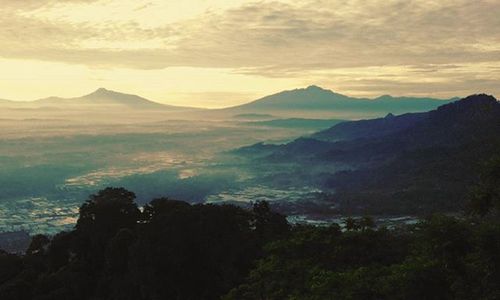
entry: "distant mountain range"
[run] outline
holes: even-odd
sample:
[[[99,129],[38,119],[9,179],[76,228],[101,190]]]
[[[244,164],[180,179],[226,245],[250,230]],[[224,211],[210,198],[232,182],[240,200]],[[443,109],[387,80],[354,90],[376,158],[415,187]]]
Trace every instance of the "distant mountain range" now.
[[[167,105],[155,102],[139,96],[112,91],[104,88],[100,88],[92,93],[81,97],[69,98],[52,97],[31,101],[0,101],[0,105],[4,107],[23,108],[43,108],[66,109],[107,109],[111,107],[132,109],[137,110],[192,110],[194,108]]]
[[[384,96],[372,99],[348,97],[316,86],[310,86],[306,88],[280,92],[243,105],[222,109],[207,110],[213,115],[220,114],[237,118],[248,116],[268,116],[275,115],[281,118],[284,116],[296,118],[309,117],[317,113],[330,114],[325,117],[332,119],[334,113],[345,113],[354,118],[383,115],[390,112],[395,114],[430,110],[455,99],[448,99],[442,100],[430,98],[420,98]],[[92,93],[81,97],[69,98],[51,97],[33,101],[16,101],[0,100],[0,107],[7,108],[42,108],[65,109],[106,109],[111,106],[139,110],[191,110],[195,108],[166,105],[135,95],[121,93],[101,88]]]
[[[234,112],[257,113],[269,113],[274,114],[278,111],[344,111],[348,112],[368,115],[373,114],[382,115],[390,112],[396,114],[411,112],[427,111],[449,102],[458,100],[458,98],[445,99],[402,97],[394,97],[387,95],[373,99],[363,98],[355,98],[336,93],[313,85],[306,88],[285,91],[265,97],[249,103],[226,109]]]
[[[472,184],[477,181],[482,164],[495,155],[500,155],[500,104],[494,97],[482,94],[470,96],[461,100],[443,105],[433,111],[395,116],[391,114],[379,119],[344,122],[308,137],[301,138],[284,145],[272,145],[258,144],[240,149],[236,153],[250,157],[265,164],[297,162],[307,169],[323,168],[320,180],[324,187],[334,189],[335,193],[331,200],[343,213],[402,214],[422,214],[440,211],[455,211],[461,208]],[[343,171],[327,168],[344,165]]]
[[[106,88],[100,88],[92,93],[81,97],[73,98],[65,98],[53,97],[37,100],[32,103],[38,106],[50,106],[54,107],[63,106],[84,106],[82,107],[91,106],[113,106],[117,105],[137,109],[175,109],[178,107],[165,105],[134,95],[121,93],[105,89]]]

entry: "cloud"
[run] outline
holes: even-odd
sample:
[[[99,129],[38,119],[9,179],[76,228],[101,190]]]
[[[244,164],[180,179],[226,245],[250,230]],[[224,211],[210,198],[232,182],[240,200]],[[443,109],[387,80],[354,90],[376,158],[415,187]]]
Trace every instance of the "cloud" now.
[[[174,66],[241,68],[241,72],[285,73],[291,69],[304,69],[350,67],[381,65],[446,64],[461,62],[472,62],[495,61],[500,59],[500,35],[497,30],[500,26],[500,4],[496,1],[388,1],[300,1],[296,4],[280,2],[256,2],[221,12],[207,12],[197,18],[146,30],[139,24],[128,21],[103,24],[80,23],[74,24],[19,15],[2,19],[1,47],[0,56],[65,61],[93,65],[127,65],[133,68],[162,68]],[[154,39],[160,42],[157,46],[138,51],[132,45],[144,43]],[[131,49],[113,47],[113,42],[128,40]],[[86,47],[89,40],[100,41],[102,46],[98,49]],[[31,3],[53,4],[53,1],[27,1]],[[90,2],[83,0],[66,0],[66,2]],[[6,1],[12,5],[19,1]],[[27,45],[35,47],[27,50]]]
[[[493,0],[472,1],[466,0],[422,0],[418,1],[396,0],[326,0],[258,1],[223,10],[210,9],[201,14],[174,22],[158,19],[154,27],[147,23],[147,17],[132,19],[127,13],[142,13],[146,16],[158,8],[158,1],[135,1],[133,8],[122,16],[114,11],[122,3],[115,0],[24,0],[1,0],[0,17],[0,56],[5,58],[28,59],[63,62],[103,68],[162,69],[172,67],[229,68],[233,73],[277,78],[300,77],[315,78],[317,72],[389,66],[411,69],[414,74],[432,74],[432,78],[443,76],[453,76],[452,72],[442,72],[453,66],[470,66],[460,75],[465,77],[456,83],[475,84],[472,80],[479,70],[468,65],[475,64],[483,68],[500,61],[500,2]],[[85,5],[89,20],[80,14],[75,20],[62,15],[77,13],[79,5]],[[92,11],[104,16],[97,21],[93,19]],[[359,88],[371,90],[367,82]],[[388,87],[397,88],[389,83],[377,82]],[[46,11],[53,12],[47,17]],[[105,19],[108,14],[113,19]]]
[[[3,10],[10,9],[25,10],[29,10],[38,9],[42,7],[46,7],[55,5],[60,4],[83,3],[87,3],[96,2],[100,0],[21,0],[23,1],[17,0],[0,0],[0,4]]]
[[[431,96],[444,98],[458,96],[465,96],[470,94],[483,92],[498,95],[499,90],[498,83],[500,76],[500,62],[471,63],[452,65],[422,65],[367,67],[312,71],[309,77],[312,82],[320,84],[334,88],[350,95],[365,96],[370,97],[389,93],[396,96]]]

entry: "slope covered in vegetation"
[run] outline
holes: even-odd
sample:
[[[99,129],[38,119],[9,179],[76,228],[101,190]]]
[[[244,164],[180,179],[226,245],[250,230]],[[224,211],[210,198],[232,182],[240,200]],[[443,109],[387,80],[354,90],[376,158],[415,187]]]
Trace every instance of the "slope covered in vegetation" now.
[[[249,210],[227,205],[192,205],[179,201],[164,199],[153,200],[140,211],[134,201],[135,194],[121,188],[107,188],[94,195],[81,207],[78,222],[74,230],[61,233],[53,237],[35,236],[26,254],[22,257],[0,252],[0,300],[41,299],[235,299],[497,299],[500,295],[500,159],[491,162],[484,170],[480,180],[472,190],[467,214],[460,217],[435,216],[415,225],[392,229],[376,228],[371,218],[354,219],[346,218],[344,226],[318,227],[288,224],[284,216],[271,211],[266,202],[258,202]]]

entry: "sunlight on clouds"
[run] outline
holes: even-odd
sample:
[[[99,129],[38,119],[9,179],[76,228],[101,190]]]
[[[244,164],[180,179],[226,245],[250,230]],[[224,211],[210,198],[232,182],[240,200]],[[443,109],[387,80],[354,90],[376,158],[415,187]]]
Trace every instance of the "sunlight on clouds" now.
[[[252,75],[233,74],[229,69],[205,68],[175,67],[158,70],[141,70],[121,68],[105,69],[59,63],[20,60],[12,60],[0,59],[0,99],[7,99],[24,101],[53,96],[70,97],[76,97],[90,93],[100,86],[127,93],[137,94],[155,101],[173,105],[211,107],[224,107],[244,103],[280,89],[289,89],[301,84],[301,81],[294,79],[268,79],[260,76]]]
[[[272,92],[312,84],[316,84],[352,95],[375,96],[382,94],[436,96],[448,97],[476,92],[500,93],[498,65],[500,61],[500,3],[496,1],[445,0],[441,1],[423,0],[416,1],[396,0],[283,0],[279,1],[209,0],[164,1],[156,0],[133,1],[126,0],[0,0],[0,58],[1,98],[30,99],[53,95],[76,96],[89,92],[100,86],[141,95],[159,101],[175,104],[214,107],[234,105]]]
[[[62,63],[45,62],[26,60],[0,59],[0,98],[14,100],[33,100],[39,98],[57,95],[58,96],[69,97],[79,93],[83,93],[93,88],[100,81],[89,73],[89,68],[82,66],[69,65]]]
[[[441,65],[397,66],[368,67],[313,71],[308,74],[313,82],[317,82],[346,94],[361,97],[375,97],[389,92],[394,96],[430,96],[446,98],[452,96],[462,96],[481,92],[492,94],[498,93],[498,78],[500,78],[500,62],[489,62],[487,63],[468,63],[453,65]]]
[[[80,43],[80,46],[85,49],[94,49],[125,50],[125,49],[129,50],[150,49],[161,48],[165,47],[165,41],[161,39],[157,38],[158,39],[150,39],[141,41],[137,40],[127,41],[113,40],[91,39],[85,40]]]
[[[253,100],[257,96],[263,96],[281,89],[290,89],[300,84],[300,80],[284,78],[270,79],[261,76],[232,74],[229,69],[210,68],[173,67],[160,70],[135,70],[129,69],[95,70],[108,84],[108,88],[142,95],[151,99],[165,103],[184,106],[223,107],[240,104]]]
[[[113,22],[134,22],[146,28],[153,28],[187,19],[193,18],[209,10],[222,10],[237,6],[247,2],[243,0],[207,0],[159,1],[115,0],[99,0],[90,2],[62,2],[55,5],[30,12],[31,16],[39,18],[45,18],[54,19],[71,23],[86,23],[90,22],[98,24]]]

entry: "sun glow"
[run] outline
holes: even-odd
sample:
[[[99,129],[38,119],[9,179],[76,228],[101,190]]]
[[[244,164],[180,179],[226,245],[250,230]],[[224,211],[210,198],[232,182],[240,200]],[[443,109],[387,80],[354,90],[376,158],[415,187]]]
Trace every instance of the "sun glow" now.
[[[500,4],[494,1],[485,1],[475,5],[468,5],[467,1],[419,1],[406,5],[393,1],[326,1],[322,0],[276,1],[211,0],[161,1],[102,0],[28,1],[2,0],[0,12],[0,99],[29,100],[56,95],[64,97],[79,96],[101,87],[137,94],[163,103],[205,107],[222,107],[240,104],[277,91],[315,84],[346,94],[373,97],[383,94],[452,97],[478,92],[498,94],[500,75],[500,37],[498,33]],[[434,19],[435,14],[447,16],[452,11],[456,17]],[[385,11],[395,12],[390,17]]]

